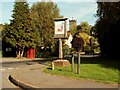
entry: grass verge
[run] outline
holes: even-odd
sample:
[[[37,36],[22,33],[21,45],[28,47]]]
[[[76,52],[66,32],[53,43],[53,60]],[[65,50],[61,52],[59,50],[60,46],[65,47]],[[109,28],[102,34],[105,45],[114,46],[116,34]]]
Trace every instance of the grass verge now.
[[[54,75],[61,75],[66,77],[70,77],[78,79],[88,79],[98,81],[98,82],[111,83],[115,84],[120,83],[119,76],[118,78],[118,74],[120,71],[118,69],[118,60],[111,60],[100,58],[81,58],[80,73],[78,76],[77,72],[77,57],[75,60],[75,71],[76,72],[72,73],[71,66],[67,67],[55,67],[55,70],[51,70],[50,68],[52,67],[50,65],[46,70],[45,68],[44,72]],[[71,60],[69,57],[69,61],[71,62]]]

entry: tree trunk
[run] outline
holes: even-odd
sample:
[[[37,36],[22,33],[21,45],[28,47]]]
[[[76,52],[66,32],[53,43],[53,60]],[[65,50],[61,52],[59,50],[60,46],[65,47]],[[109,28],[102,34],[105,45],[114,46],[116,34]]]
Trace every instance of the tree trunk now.
[[[24,52],[24,48],[23,46],[22,51],[20,56],[23,57]]]
[[[74,53],[72,56],[72,71],[74,74]]]
[[[19,49],[17,56],[17,58],[20,58],[20,51]]]
[[[80,51],[78,51],[78,65],[77,69],[78,67],[77,74],[80,74]]]

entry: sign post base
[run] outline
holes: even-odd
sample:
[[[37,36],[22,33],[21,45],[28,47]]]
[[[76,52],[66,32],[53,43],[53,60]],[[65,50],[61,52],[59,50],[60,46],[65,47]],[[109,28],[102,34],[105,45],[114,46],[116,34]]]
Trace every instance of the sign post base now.
[[[54,67],[65,67],[70,66],[70,62],[67,60],[59,59],[54,61],[53,60]]]

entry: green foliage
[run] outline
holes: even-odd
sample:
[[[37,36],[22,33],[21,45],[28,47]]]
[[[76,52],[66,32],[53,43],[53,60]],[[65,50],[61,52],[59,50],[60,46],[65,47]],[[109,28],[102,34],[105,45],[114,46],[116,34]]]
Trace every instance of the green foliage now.
[[[35,29],[35,25],[31,17],[29,7],[27,3],[28,2],[23,1],[25,2],[15,2],[12,16],[13,19],[11,20],[10,24],[6,24],[5,27],[5,29],[3,33],[3,38],[6,42],[11,44],[12,46],[17,48],[19,52],[21,50],[22,50],[26,47],[30,47],[34,48],[40,43],[39,32]]]
[[[70,43],[72,43],[72,47],[77,51],[79,51],[83,48],[84,44],[84,42],[83,38],[79,37],[78,38],[76,34],[73,38],[72,42]]]
[[[58,56],[59,54],[59,40],[55,40],[54,44],[51,46],[52,57],[53,56]]]
[[[55,41],[53,37],[54,35],[54,18],[56,18],[63,17],[59,15],[59,9],[56,4],[55,4],[52,2],[40,2],[33,4],[33,5],[30,10],[29,7],[26,1],[26,0],[21,1],[23,2],[15,2],[12,17],[13,18],[10,23],[11,24],[5,24],[5,27],[2,33],[3,39],[5,41],[10,44],[14,47],[15,47],[19,50],[23,50],[26,47],[31,48],[29,47],[35,48],[35,47],[40,45],[43,46],[47,46],[51,48],[51,52],[53,53],[56,46],[55,45],[56,42]]]
[[[73,37],[77,31],[77,29],[76,20],[71,20],[69,21],[70,25],[70,32],[72,33]]]
[[[5,24],[4,30],[2,32],[2,40],[7,42],[11,44],[11,45],[15,47],[16,45],[16,41],[13,35],[12,34],[12,28],[9,24]],[[14,34],[15,34],[15,33],[14,32]]]
[[[99,20],[104,19],[104,20],[107,19],[111,20],[107,23],[117,23],[118,20],[119,22],[120,18],[120,13],[119,15],[120,11],[120,2],[110,2],[106,3],[102,2],[97,2],[98,8],[96,16],[98,16]]]
[[[92,36],[91,35],[90,41],[91,47],[94,48],[98,47],[99,46],[98,39]]]
[[[74,52],[74,48],[69,48],[69,46],[67,45],[63,45],[63,54],[65,55],[69,55],[73,50]]]
[[[46,51],[45,51],[41,53],[41,57],[46,58],[48,58],[50,56],[50,52]]]
[[[15,2],[13,13],[12,18],[13,16],[13,20],[11,20],[11,24],[9,25],[13,28],[11,29],[12,31],[11,35],[13,35],[13,39],[14,38],[16,42],[16,46],[19,47],[26,47],[24,46],[28,47],[32,47],[35,48],[36,46],[35,44],[36,40],[34,39],[38,39],[36,37],[36,33],[34,29],[34,24],[33,24],[30,16],[28,4],[25,2]]]
[[[90,40],[91,36],[84,32],[81,32],[81,31],[77,33],[76,36],[76,37],[81,38],[84,40],[84,46],[87,46],[85,45],[90,44]]]
[[[98,17],[97,24],[96,22],[96,27],[98,35],[100,46],[101,51],[102,55],[104,55],[110,58],[120,58],[119,55],[120,47],[119,49],[120,44],[118,43],[119,39],[118,40],[119,36],[119,32],[120,33],[119,29],[120,29],[119,25],[120,21],[120,2],[107,2],[109,3],[101,2],[97,2],[98,8],[96,16]]]
[[[0,24],[0,32],[3,30],[4,26],[3,24]]]
[[[91,46],[87,44],[84,48],[85,53],[88,54],[91,52]]]
[[[2,54],[2,51],[0,51],[0,59],[3,55]]]
[[[95,30],[95,28],[93,29],[94,28],[90,28],[92,26],[89,26],[87,22],[82,22],[84,23],[80,23],[82,24],[77,27],[78,31],[76,34],[76,37],[81,38],[83,39],[84,43],[84,47],[83,48],[86,53],[90,53],[92,50],[97,49],[99,45],[98,41],[97,37],[96,39],[96,32],[92,30]],[[89,29],[86,29],[86,30],[88,31],[86,31],[85,32],[85,28],[85,27],[89,27],[89,28]],[[95,34],[89,34],[90,33],[93,32],[95,33]],[[89,33],[88,32],[86,32],[89,31]]]
[[[75,27],[71,28],[70,30],[73,36],[74,36],[77,31],[76,25]]]
[[[91,26],[87,23],[89,22],[81,22],[80,25],[77,26],[77,31],[76,36],[83,39],[84,43],[84,47],[85,51],[90,51],[88,49],[90,48],[88,48],[90,45],[90,38],[91,38],[90,34]]]
[[[50,46],[48,47],[53,48],[54,46],[54,37],[53,39],[54,35],[54,18],[56,18],[60,17],[59,13],[59,9],[58,9],[57,5],[52,2],[38,2],[34,4],[33,5],[31,9],[31,13],[32,19],[33,20],[35,24],[35,28],[39,31],[39,35],[41,38],[41,42],[43,43],[40,43],[44,46]]]
[[[91,36],[96,37],[97,37],[98,34],[97,33],[96,27],[94,26],[92,26],[90,31],[91,35]]]
[[[0,40],[2,40],[2,32],[4,28],[4,25],[2,24],[0,24]]]
[[[88,34],[89,36],[90,34],[91,26],[87,23],[89,22],[81,22],[80,25],[77,26],[77,31],[82,31]]]

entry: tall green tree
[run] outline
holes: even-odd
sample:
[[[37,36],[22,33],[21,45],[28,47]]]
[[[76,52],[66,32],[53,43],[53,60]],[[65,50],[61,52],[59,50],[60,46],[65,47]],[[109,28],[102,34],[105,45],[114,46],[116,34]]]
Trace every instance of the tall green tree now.
[[[8,44],[9,42],[12,46],[16,47],[17,51],[17,57],[22,57],[24,52],[25,47],[29,47],[28,48],[30,47],[35,48],[36,46],[39,42],[39,37],[38,32],[35,28],[35,25],[30,15],[29,7],[26,1],[27,0],[20,0],[23,2],[15,2],[12,16],[13,19],[11,20],[10,25],[6,25],[4,34],[6,35],[2,35],[5,37],[3,37]]]
[[[0,42],[2,39],[2,32],[4,28],[4,25],[2,24],[0,24]]]
[[[54,35],[54,19],[57,18],[61,17],[59,13],[59,7],[58,9],[57,5],[52,2],[38,2],[34,4],[33,5],[31,8],[31,12],[32,18],[35,24],[36,29],[39,31],[39,35],[41,38],[42,45],[41,43],[41,45],[50,47],[53,51],[55,45],[54,42],[54,37],[53,39]]]
[[[91,26],[87,23],[89,22],[84,21],[80,23],[81,24],[77,26],[77,31],[82,31],[90,35]]]
[[[90,40],[91,36],[90,32],[91,30],[91,26],[88,24],[89,23],[84,21],[80,23],[81,24],[77,26],[77,31],[76,35],[77,37],[81,37],[84,41],[84,47],[83,47],[85,51],[86,46],[87,47],[89,47],[88,50],[91,50],[89,49],[90,47]]]
[[[120,47],[118,46],[120,46],[118,42],[119,40],[118,41],[120,30],[119,32],[120,26],[119,27],[120,21],[120,2],[97,2],[98,8],[96,16],[98,17],[97,24],[96,22],[96,27],[98,35],[100,46],[101,51],[102,55],[104,55],[108,57],[117,58],[119,58],[119,56],[118,52],[120,51]]]

